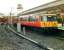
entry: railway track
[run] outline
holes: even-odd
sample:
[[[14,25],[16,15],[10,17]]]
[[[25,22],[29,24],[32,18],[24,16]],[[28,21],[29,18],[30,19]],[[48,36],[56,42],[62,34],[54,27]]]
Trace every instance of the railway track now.
[[[0,50],[21,50],[21,48],[18,44],[13,41],[11,37],[13,37],[9,35],[11,35],[10,32],[8,33],[5,28],[5,25],[0,25]]]
[[[41,45],[48,46],[54,49],[55,50],[64,50],[64,46],[63,48],[64,44],[64,39],[62,39],[63,37],[62,38],[58,37],[51,36],[43,35],[42,34],[30,31],[26,31],[26,34],[23,36],[25,36],[39,42]],[[22,33],[21,33],[22,35],[24,34]]]
[[[18,33],[9,27],[8,28],[17,35],[25,39],[26,40],[31,41],[29,42],[33,43],[39,47],[45,50],[52,50],[54,49],[50,48],[44,46],[33,40],[25,36]]]
[[[53,34],[52,35],[48,34],[50,35],[47,34],[49,36],[51,36],[55,38],[60,40],[64,40],[64,35],[60,35],[61,33],[59,33],[58,31],[54,33],[52,31]],[[26,32],[32,32],[32,31],[36,33],[42,34],[42,32],[30,30],[29,29],[27,30],[26,28]],[[11,26],[15,31],[17,31],[15,27]],[[57,33],[57,35],[53,35],[56,33]],[[46,36],[46,32],[45,34],[44,32],[45,36]],[[59,35],[58,35],[58,34],[59,34]]]
[[[52,50],[51,48],[47,48],[47,47],[42,46],[42,45],[38,44],[39,43],[29,38],[25,37],[26,36],[21,35],[16,32],[12,30],[11,30],[7,27],[7,25],[0,25],[0,32],[5,34],[2,35],[5,36],[5,38],[3,38],[8,40],[5,40],[4,44],[7,41],[7,43],[10,43],[10,45],[9,44],[7,44],[8,46],[7,46],[8,48],[5,47],[4,48],[6,48],[6,50],[12,49],[11,50],[15,49],[15,50]],[[11,48],[10,46],[12,46]],[[1,49],[3,49],[2,47]],[[6,37],[6,36],[8,36]],[[14,47],[14,48],[13,48]]]

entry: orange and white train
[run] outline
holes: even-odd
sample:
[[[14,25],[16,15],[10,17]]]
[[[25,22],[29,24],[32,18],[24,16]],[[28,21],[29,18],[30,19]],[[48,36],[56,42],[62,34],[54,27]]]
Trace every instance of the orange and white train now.
[[[20,17],[20,21],[21,25],[25,26],[36,27],[47,28],[51,27],[49,28],[53,27],[57,27],[58,25],[57,19],[57,15],[55,14],[43,14],[43,16],[37,16],[39,15],[35,16],[31,16],[25,15],[27,16],[22,16]]]

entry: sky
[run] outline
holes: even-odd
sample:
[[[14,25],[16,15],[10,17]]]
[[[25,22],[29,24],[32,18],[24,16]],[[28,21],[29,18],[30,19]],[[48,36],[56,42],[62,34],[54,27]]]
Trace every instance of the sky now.
[[[17,8],[16,10],[17,7],[17,4],[22,4],[23,10],[24,11],[30,9],[34,7],[36,7],[43,4],[54,1],[55,0],[0,0],[0,12],[2,13],[9,14],[12,8],[12,13],[16,13],[17,12]]]

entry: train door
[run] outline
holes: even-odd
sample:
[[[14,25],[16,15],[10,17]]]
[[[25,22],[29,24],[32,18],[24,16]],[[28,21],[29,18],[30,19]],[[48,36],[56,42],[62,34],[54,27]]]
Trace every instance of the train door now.
[[[44,16],[42,17],[44,22],[47,22],[47,16]]]

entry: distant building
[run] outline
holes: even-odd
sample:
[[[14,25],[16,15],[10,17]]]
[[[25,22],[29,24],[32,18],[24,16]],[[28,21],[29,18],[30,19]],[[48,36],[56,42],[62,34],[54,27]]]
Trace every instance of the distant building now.
[[[4,14],[2,13],[0,13],[0,18],[3,18]]]

